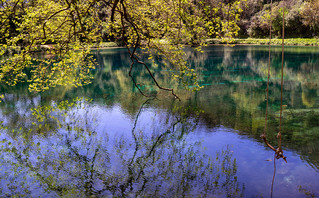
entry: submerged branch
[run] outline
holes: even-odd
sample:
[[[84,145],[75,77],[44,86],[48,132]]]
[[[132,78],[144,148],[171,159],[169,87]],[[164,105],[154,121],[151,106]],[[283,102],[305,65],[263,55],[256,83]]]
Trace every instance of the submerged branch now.
[[[287,159],[287,157],[283,155],[283,151],[281,147],[279,147],[276,149],[269,143],[265,135],[263,134],[262,133],[261,137],[264,141],[267,146],[274,151],[275,151],[276,157],[276,159],[284,158],[282,159],[287,163],[286,157]]]

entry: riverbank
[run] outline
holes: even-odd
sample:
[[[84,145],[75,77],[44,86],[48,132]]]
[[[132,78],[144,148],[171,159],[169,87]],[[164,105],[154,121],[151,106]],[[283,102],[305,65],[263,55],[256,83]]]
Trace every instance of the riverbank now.
[[[286,46],[319,46],[319,39],[315,38],[289,38],[284,40]],[[268,45],[269,43],[269,39],[264,39],[250,38],[242,39],[236,38],[238,39],[234,39],[231,43],[228,44],[239,45]],[[222,40],[223,39],[207,39],[204,44],[211,45],[222,45],[227,44],[227,42]],[[104,42],[100,43],[99,48],[121,47],[114,42],[113,42]],[[281,45],[282,43],[282,39],[273,38],[272,40],[271,38],[271,44],[274,45]]]
[[[319,39],[315,38],[289,38],[284,40],[286,46],[319,46]],[[264,39],[250,38],[242,39],[236,38],[229,44],[240,45],[268,45],[269,43],[269,39]],[[207,39],[204,44],[211,45],[227,44],[227,42],[222,40],[223,39]],[[113,42],[104,42],[100,43],[99,48],[120,47],[122,47]],[[272,39],[271,40],[271,44],[274,45],[281,45],[282,43],[282,39],[274,38]]]
[[[290,46],[319,46],[319,39],[315,38],[287,38],[289,39],[285,39],[285,45]],[[258,39],[254,38],[240,39],[236,38],[232,42],[227,44],[237,45],[268,45],[269,43],[269,39]],[[93,45],[92,49],[99,49],[108,48],[119,47],[123,47],[114,42],[101,42],[101,43],[94,45]],[[204,44],[211,45],[222,45],[226,44],[228,43],[227,42],[220,39],[207,39]],[[13,48],[9,47],[4,50],[4,54],[11,54],[18,53],[21,49],[18,47]],[[50,44],[52,45],[43,45],[39,46],[38,52],[42,52],[47,51],[52,48],[54,48],[54,44]],[[274,45],[281,45],[283,40],[275,38],[271,40],[271,44]]]
[[[284,40],[285,44],[285,45],[300,46],[319,46],[319,39],[315,38],[289,38]],[[260,39],[252,38],[249,38],[245,39],[234,39],[234,41],[230,44],[238,45],[236,44],[257,45],[268,45],[269,43],[269,39]],[[217,44],[227,44],[226,42],[221,40],[222,39],[207,39],[206,42],[206,44],[210,45]],[[282,43],[282,39],[273,38],[272,40],[271,38],[271,44],[274,45],[281,45]]]

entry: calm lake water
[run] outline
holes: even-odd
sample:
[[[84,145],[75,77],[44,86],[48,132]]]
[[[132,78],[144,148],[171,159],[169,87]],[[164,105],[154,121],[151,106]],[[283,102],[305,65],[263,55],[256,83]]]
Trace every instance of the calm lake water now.
[[[283,103],[284,107],[282,132],[283,136],[283,148],[288,164],[281,160],[274,160],[274,152],[265,146],[260,136],[264,128],[266,102],[265,97],[268,57],[268,46],[237,46],[233,47],[215,46],[205,48],[205,54],[186,49],[188,60],[198,74],[200,84],[205,86],[199,92],[191,93],[181,88],[177,82],[171,81],[171,70],[162,68],[161,63],[149,64],[157,79],[163,86],[174,87],[182,101],[175,100],[169,93],[157,89],[142,66],[137,65],[132,73],[145,93],[156,95],[156,99],[143,97],[137,91],[128,75],[130,62],[126,49],[109,49],[92,52],[100,65],[92,74],[94,78],[92,84],[80,88],[58,87],[40,94],[29,94],[26,83],[15,87],[1,86],[0,94],[4,94],[0,107],[1,132],[0,137],[0,197],[22,196],[31,197],[113,197],[270,197],[272,181],[275,173],[273,197],[319,197],[319,48],[311,47],[286,47],[285,56]],[[269,97],[269,112],[267,137],[272,145],[277,146],[276,136],[279,126],[281,51],[281,47],[272,47],[271,79]]]

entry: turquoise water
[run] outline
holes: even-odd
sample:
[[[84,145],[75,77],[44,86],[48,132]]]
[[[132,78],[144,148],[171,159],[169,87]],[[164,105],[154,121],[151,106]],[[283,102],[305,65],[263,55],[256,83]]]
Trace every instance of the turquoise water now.
[[[274,173],[274,152],[265,145],[260,137],[264,127],[266,101],[265,96],[268,56],[268,47],[258,46],[239,46],[231,47],[216,46],[205,48],[205,53],[199,53],[187,48],[186,53],[189,62],[198,74],[200,84],[205,86],[199,92],[191,93],[179,87],[178,83],[171,81],[171,70],[163,69],[159,61],[157,65],[149,64],[157,79],[163,86],[174,87],[182,101],[175,100],[168,92],[158,90],[142,66],[136,66],[133,72],[135,78],[145,93],[156,95],[156,99],[143,97],[137,91],[128,75],[130,62],[126,49],[109,49],[92,52],[100,66],[93,72],[94,79],[91,84],[81,88],[59,87],[40,94],[29,94],[26,83],[15,87],[1,86],[1,94],[5,94],[0,105],[0,120],[2,124],[0,139],[1,156],[0,161],[0,196],[55,197],[91,196],[96,197],[183,197],[270,197],[272,181]],[[289,163],[277,159],[273,193],[273,197],[319,197],[319,57],[319,48],[309,47],[287,47],[285,53],[283,137],[283,149]],[[276,136],[279,125],[281,53],[279,47],[273,47],[269,104],[269,116],[267,137],[272,145],[277,146]]]

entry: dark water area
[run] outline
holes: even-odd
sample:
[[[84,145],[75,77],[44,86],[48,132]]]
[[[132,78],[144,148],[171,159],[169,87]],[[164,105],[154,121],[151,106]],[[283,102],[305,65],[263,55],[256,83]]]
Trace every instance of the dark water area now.
[[[204,54],[187,48],[186,55],[189,63],[199,76],[199,84],[205,86],[199,92],[190,92],[183,89],[179,83],[172,80],[171,74],[175,69],[164,68],[160,61],[148,64],[161,85],[174,88],[181,101],[176,100],[170,93],[158,89],[143,67],[137,64],[132,73],[140,87],[145,93],[157,96],[155,99],[142,96],[134,86],[128,74],[130,62],[126,49],[107,49],[92,52],[99,65],[92,73],[93,79],[91,84],[80,88],[64,87],[57,87],[39,94],[29,93],[26,84],[21,84],[15,87],[0,86],[0,94],[4,95],[0,107],[0,120],[1,124],[0,139],[0,197],[89,197],[270,197],[272,181],[274,176],[273,197],[319,197],[319,47],[285,47],[282,141],[284,154],[287,158],[288,164],[281,159],[275,160],[273,151],[265,145],[260,136],[264,130],[266,101],[265,92],[267,86],[268,46],[237,46],[233,47],[215,46],[204,48]],[[271,55],[271,70],[267,138],[274,147],[278,145],[276,137],[279,127],[281,58],[281,47],[273,47]]]

